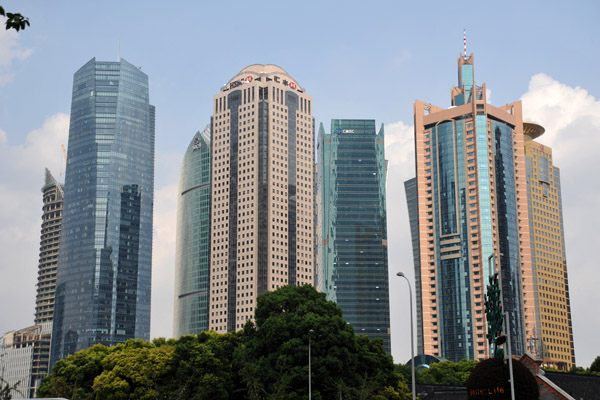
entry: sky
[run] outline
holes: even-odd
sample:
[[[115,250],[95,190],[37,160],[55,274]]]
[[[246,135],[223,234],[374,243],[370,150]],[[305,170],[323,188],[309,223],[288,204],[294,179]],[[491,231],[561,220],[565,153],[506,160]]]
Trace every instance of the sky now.
[[[563,207],[576,360],[578,366],[588,367],[600,351],[597,339],[600,323],[596,305],[600,303],[600,271],[595,250],[600,244],[599,234],[600,179],[596,173],[600,134],[600,27],[597,23],[600,1],[430,1],[425,3],[397,1],[256,1],[252,2],[142,1],[79,2],[32,0],[27,2],[2,0],[6,12],[19,12],[30,18],[31,26],[18,33],[0,28],[0,292],[0,334],[33,324],[39,248],[44,167],[48,167],[59,181],[65,178],[61,144],[67,145],[73,73],[92,58],[115,62],[119,55],[149,75],[151,103],[156,106],[156,154],[151,337],[171,337],[173,321],[175,227],[178,175],[184,153],[194,134],[210,122],[212,98],[228,80],[249,64],[277,64],[283,68],[313,97],[314,121],[329,130],[331,119],[374,119],[385,126],[386,155],[389,160],[387,191],[392,350],[395,362],[406,362],[410,357],[410,324],[407,282],[395,275],[402,270],[414,285],[414,271],[403,181],[414,177],[413,104],[417,99],[442,107],[450,107],[450,88],[457,83],[457,59],[463,51],[463,28],[467,33],[467,52],[474,55],[476,84],[486,83],[491,104],[498,106],[522,99],[524,119],[542,124],[547,132],[537,140],[553,149],[554,161],[561,170]]]

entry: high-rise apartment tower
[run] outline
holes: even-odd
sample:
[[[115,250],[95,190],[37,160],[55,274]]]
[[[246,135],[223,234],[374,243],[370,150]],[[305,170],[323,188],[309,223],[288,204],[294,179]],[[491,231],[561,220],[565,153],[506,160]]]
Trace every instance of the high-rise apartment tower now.
[[[209,125],[201,132],[196,132],[184,156],[179,179],[179,191],[176,242],[176,266],[174,310],[174,336],[179,337],[188,334],[195,334],[208,330],[210,250],[210,209],[211,187],[210,177],[211,155],[211,131]]]
[[[526,349],[533,355],[543,360],[546,365],[565,370],[569,370],[575,363],[575,359],[565,245],[560,175],[559,169],[553,165],[552,149],[534,140],[544,133],[544,128],[537,124],[525,122],[524,127],[527,176],[527,187],[529,210],[529,226],[531,234],[532,262],[532,269],[534,288],[531,301],[536,307],[528,307],[527,322],[531,327],[526,338]]]
[[[210,299],[209,328],[221,332],[238,330],[253,317],[257,295],[287,285],[314,284],[314,217],[313,213],[314,149],[314,119],[312,115],[312,99],[288,73],[278,66],[254,64],[245,68],[233,77],[214,97],[212,125],[212,165]]]
[[[45,176],[45,183],[42,188],[43,198],[43,210],[40,240],[40,248],[37,289],[35,316],[35,323],[39,324],[52,321],[54,309],[56,281],[61,229],[64,190],[63,185],[57,182],[48,169],[46,169]]]
[[[481,359],[489,357],[485,311],[485,293],[489,275],[499,272],[504,310],[509,312],[513,354],[523,354],[525,337],[531,332],[532,324],[526,324],[525,315],[533,310],[533,280],[531,265],[526,166],[521,101],[497,107],[486,102],[486,85],[478,86],[475,81],[473,55],[458,58],[458,86],[451,89],[451,108],[442,108],[419,101],[414,103],[416,167],[416,180],[406,182],[416,275],[418,352],[458,361],[462,359]]]
[[[92,59],[76,72],[74,77],[65,183],[63,216],[52,339],[52,364],[70,354],[98,343],[112,345],[133,338],[149,339],[150,320],[151,272],[154,170],[154,107],[149,104],[148,77],[138,68],[124,60],[116,62],[102,62]]]
[[[374,120],[332,120],[330,134],[326,134],[321,124],[318,142],[318,257],[318,289],[327,294],[327,299],[334,301],[341,307],[344,319],[354,327],[356,333],[383,340],[385,351],[391,353],[386,203],[386,164],[384,148],[384,126],[377,132]]]

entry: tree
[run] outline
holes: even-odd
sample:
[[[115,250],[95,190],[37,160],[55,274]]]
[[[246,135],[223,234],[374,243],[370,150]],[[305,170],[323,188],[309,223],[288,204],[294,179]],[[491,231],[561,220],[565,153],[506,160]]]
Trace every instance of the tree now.
[[[324,294],[317,292],[310,284],[299,287],[286,286],[275,291],[265,293],[258,297],[254,321],[250,321],[245,325],[242,340],[242,347],[235,353],[241,379],[245,383],[249,399],[304,399],[308,397],[308,346],[311,341],[312,387],[312,397],[316,400],[334,398],[373,398],[377,396],[389,396],[400,389],[399,378],[393,371],[392,358],[384,353],[381,341],[355,336],[353,328],[343,320],[341,310],[335,303],[327,301]]]
[[[92,390],[95,397],[109,400],[114,399],[149,399],[164,398],[161,393],[167,377],[171,371],[171,358],[175,347],[172,342],[159,342],[159,344],[132,339],[123,344],[118,345],[112,348],[113,351],[102,360],[103,371],[94,379]]]
[[[600,356],[597,356],[590,366],[589,369],[590,372],[595,372],[600,373]]]
[[[85,400],[94,398],[92,388],[95,378],[103,372],[102,361],[107,355],[116,350],[116,346],[112,348],[99,344],[97,344],[85,350],[80,351],[62,360],[58,361],[52,369],[52,373],[44,377],[37,393],[39,397],[63,397],[71,399]]]
[[[0,15],[7,17],[5,24],[6,30],[13,29],[17,31],[21,30],[26,28],[26,26],[30,26],[29,18],[25,17],[19,13],[15,13],[5,12],[4,8],[0,5]]]
[[[177,341],[172,358],[173,375],[167,391],[172,399],[211,399],[216,400],[233,398],[237,388],[236,383],[239,382],[233,369],[233,355],[240,342],[240,333],[232,333],[220,334],[211,331],[182,337]]]
[[[21,383],[20,381],[12,385],[12,386],[1,377],[0,378],[0,400],[11,400],[13,392],[16,392],[22,396],[24,395],[17,389],[18,385]]]
[[[418,380],[416,382],[428,384],[436,384],[461,386],[465,384],[472,371],[477,365],[479,361],[473,360],[467,360],[465,359],[458,362],[444,361],[431,364],[430,367],[420,371]]]
[[[145,342],[141,340],[130,340],[125,343],[110,347],[98,344],[69,356],[65,359],[57,362],[51,373],[44,378],[38,392],[38,396],[47,397],[62,397],[81,400],[100,398],[107,399],[139,399],[158,398],[171,371],[170,366],[175,340],[158,339],[153,342]]]
[[[486,308],[485,310],[488,323],[488,332],[486,336],[488,340],[491,350],[493,347],[493,354],[494,358],[504,358],[504,350],[499,347],[506,341],[506,337],[502,335],[503,327],[503,314],[501,300],[501,291],[499,287],[498,274],[496,273],[489,278],[489,284],[487,287],[486,300],[485,304]]]

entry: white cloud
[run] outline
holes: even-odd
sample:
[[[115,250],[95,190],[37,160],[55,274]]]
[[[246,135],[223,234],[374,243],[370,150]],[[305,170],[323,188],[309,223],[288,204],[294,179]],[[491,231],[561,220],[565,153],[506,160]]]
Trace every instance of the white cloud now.
[[[14,60],[24,60],[32,54],[33,50],[32,48],[24,48],[19,42],[19,34],[13,30],[6,30],[0,27],[0,86],[1,86],[11,81],[14,77],[14,73],[12,73],[10,69]],[[0,18],[3,22],[4,18]]]
[[[414,151],[414,127],[401,121],[385,125],[386,158],[389,160],[386,190],[387,200],[388,254],[389,273],[392,341],[392,352],[395,362],[405,362],[410,359],[410,325],[408,299],[408,290],[405,280],[396,276],[397,272],[402,271],[414,285],[414,271],[407,209],[404,182],[415,176]],[[413,285],[413,295],[415,289]]]
[[[0,264],[0,302],[3,306],[0,321],[0,333],[25,327],[33,323],[33,319],[37,273],[42,207],[41,187],[44,183],[44,168],[48,167],[60,181],[58,174],[62,160],[61,143],[66,143],[68,133],[69,117],[65,114],[57,114],[46,119],[42,127],[31,131],[25,139],[24,144],[10,145],[8,137],[12,137],[14,142],[24,142],[17,137],[21,132],[7,133],[0,129],[0,194],[0,241],[2,257]],[[8,305],[19,305],[12,308]]]
[[[174,289],[174,281],[175,249],[178,192],[176,182],[164,186],[157,190],[155,194],[153,260],[152,283],[152,304],[151,337],[172,337]]]

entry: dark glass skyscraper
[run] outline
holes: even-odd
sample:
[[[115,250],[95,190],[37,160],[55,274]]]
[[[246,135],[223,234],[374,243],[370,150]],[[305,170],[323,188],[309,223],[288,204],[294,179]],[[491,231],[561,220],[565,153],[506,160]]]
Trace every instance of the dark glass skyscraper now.
[[[92,59],[76,72],[74,77],[65,186],[63,217],[52,340],[52,364],[68,355],[97,343],[112,345],[133,338],[149,339],[150,318],[152,233],[154,175],[155,109],[149,103],[148,77],[138,68],[124,60],[117,62],[100,62]]]
[[[210,256],[210,222],[211,176],[210,172],[211,162],[211,130],[209,125],[201,132],[197,132],[185,153],[179,177],[179,192],[177,222],[174,315],[174,336],[179,337],[188,334],[195,334],[208,330],[208,315]]]
[[[387,240],[386,195],[385,189],[386,171],[383,125],[378,134],[373,120],[332,120],[331,133],[326,135],[321,124],[318,142],[318,257],[318,289],[327,294],[327,299],[334,301],[342,308],[344,319],[355,328],[356,333],[383,339],[385,351],[391,353]]]

